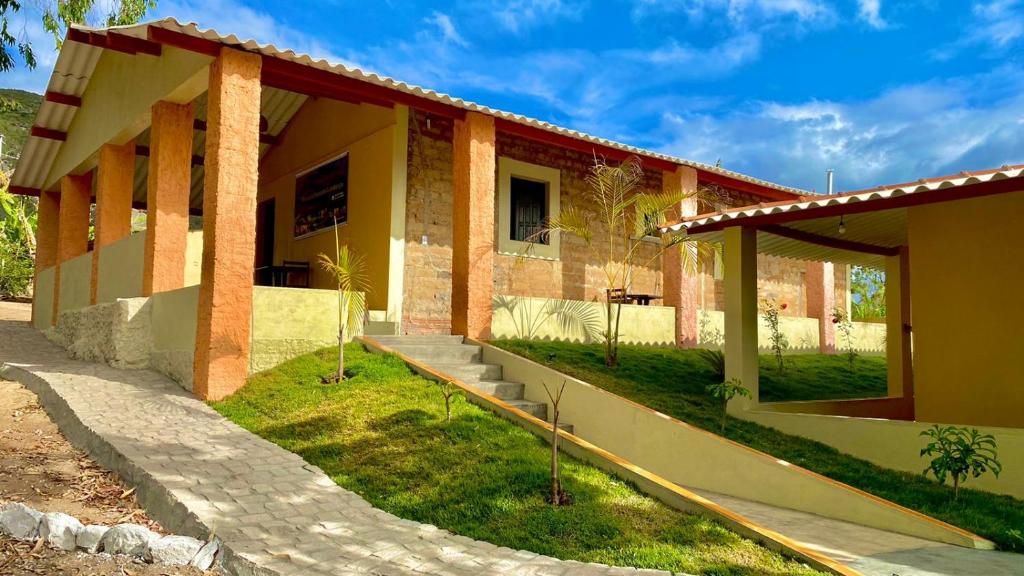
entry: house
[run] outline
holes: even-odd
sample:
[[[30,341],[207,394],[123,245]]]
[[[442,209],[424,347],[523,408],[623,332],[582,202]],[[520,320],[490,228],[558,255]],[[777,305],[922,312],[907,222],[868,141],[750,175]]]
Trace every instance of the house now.
[[[726,378],[739,378],[753,393],[751,399],[734,406],[738,414],[795,433],[807,435],[832,443],[844,437],[892,451],[894,440],[865,431],[886,429],[876,419],[1013,428],[995,433],[1000,439],[1019,438],[1024,424],[1024,365],[1017,360],[1024,351],[1024,308],[1018,300],[1024,272],[1024,164],[934,178],[823,197],[809,197],[725,210],[686,218],[666,228],[694,238],[725,242],[725,322]],[[758,259],[765,255],[810,261],[824,261],[886,270],[888,397],[875,399],[779,403],[758,403],[757,333]],[[813,419],[816,433],[809,433],[804,415],[843,415],[846,419]],[[908,426],[887,429],[910,431]],[[843,451],[859,453],[847,445]]]
[[[479,338],[515,334],[495,313],[497,301],[557,300],[600,301],[606,298],[599,268],[573,239],[554,235],[522,258],[528,238],[544,219],[580,195],[595,154],[616,162],[635,155],[643,160],[645,190],[716,188],[722,207],[801,200],[807,193],[720,168],[634,148],[269,46],[166,19],[104,30],[72,26],[60,52],[43,103],[15,173],[10,190],[40,197],[33,321],[80,354],[126,366],[150,366],[167,373],[203,398],[223,398],[242,385],[248,373],[333,340],[337,333],[337,306],[331,278],[315,265],[320,253],[334,254],[334,233],[367,260],[371,330],[405,334],[454,333]],[[694,347],[700,337],[699,322],[727,308],[720,263],[695,276],[684,275],[677,253],[635,271],[634,290],[656,305],[628,307],[626,340]],[[827,320],[834,307],[848,306],[847,268],[765,256],[758,261],[762,293],[791,304],[786,313],[806,330],[800,339],[806,349],[835,349]],[[131,234],[132,208],[146,210],[146,232]],[[90,213],[95,212],[94,246],[89,250]],[[694,205],[679,206],[679,215],[696,215]]]

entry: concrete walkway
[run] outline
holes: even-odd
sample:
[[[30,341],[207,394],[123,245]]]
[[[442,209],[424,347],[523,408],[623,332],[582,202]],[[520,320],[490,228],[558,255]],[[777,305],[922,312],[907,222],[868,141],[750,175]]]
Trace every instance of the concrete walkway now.
[[[211,531],[222,541],[228,573],[250,575],[366,574],[387,575],[573,575],[665,574],[669,573],[566,561],[500,547],[399,518],[375,508],[357,495],[339,487],[316,467],[306,464],[301,458],[234,425],[162,375],[147,370],[129,371],[73,360],[27,324],[27,307],[0,302],[0,363],[7,365],[3,376],[19,380],[38,395],[43,406],[74,445],[84,449],[103,466],[120,474],[125,481],[138,487],[136,493],[148,512],[170,531],[204,538]]]

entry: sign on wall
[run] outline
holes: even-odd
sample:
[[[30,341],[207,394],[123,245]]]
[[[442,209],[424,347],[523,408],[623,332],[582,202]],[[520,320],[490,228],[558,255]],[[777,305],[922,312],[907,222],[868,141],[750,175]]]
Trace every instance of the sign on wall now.
[[[338,157],[300,174],[296,178],[294,232],[294,238],[301,238],[332,227],[336,219],[338,224],[347,222],[348,198],[348,152]]]

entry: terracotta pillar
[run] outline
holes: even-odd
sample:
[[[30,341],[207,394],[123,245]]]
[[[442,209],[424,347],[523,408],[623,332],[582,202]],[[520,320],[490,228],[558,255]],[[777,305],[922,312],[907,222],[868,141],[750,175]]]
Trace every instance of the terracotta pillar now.
[[[677,346],[681,348],[695,348],[698,343],[699,274],[699,262],[692,270],[686,270],[683,251],[684,246],[677,246],[665,251],[663,255],[664,293],[664,304],[675,308],[675,337]],[[697,171],[690,167],[680,166],[673,172],[663,172],[663,191],[667,193],[677,193],[681,191],[693,193],[697,191]],[[697,214],[697,201],[693,198],[688,198],[668,214],[668,219],[672,221]]]
[[[92,272],[90,304],[96,304],[99,285],[99,260],[101,248],[128,236],[131,232],[132,200],[134,183],[135,149],[134,142],[122,145],[105,145],[100,149],[97,178],[94,246],[92,262]]]
[[[55,265],[56,261],[59,225],[60,194],[56,192],[42,191],[39,198],[37,213],[36,252],[32,313],[33,322],[36,322],[36,297],[38,297],[38,277],[40,272]]]
[[[738,397],[731,401],[729,407],[730,411],[742,410],[758,403],[758,332],[757,287],[757,232],[755,228],[735,226],[724,230],[724,277],[725,299],[724,348],[726,365],[725,376],[727,380],[737,378],[752,393],[750,398]]]
[[[93,172],[91,171],[81,175],[68,175],[61,179],[61,196],[59,204],[59,211],[54,283],[54,298],[51,323],[55,324],[59,314],[60,274],[61,263],[86,253],[88,246],[88,234],[92,189]]]
[[[145,242],[143,285],[143,295],[147,296],[160,292],[181,288],[184,284],[191,181],[191,165],[194,115],[191,104],[178,104],[161,101],[152,106],[147,191],[147,228]]]
[[[452,333],[479,339],[490,339],[492,308],[493,279],[495,174],[496,170],[495,143],[495,126],[493,117],[470,111],[465,119],[455,121],[453,148],[454,192],[453,221],[452,303]]]
[[[832,322],[832,314],[836,307],[835,298],[835,273],[833,264],[829,262],[819,262],[814,261],[806,263],[805,287],[806,291],[807,317],[819,319],[819,348],[821,353],[828,354],[834,354],[836,350],[835,337],[835,326]]]
[[[904,245],[898,255],[886,257],[885,265],[886,283],[886,347],[888,396],[893,397],[913,398],[914,392],[912,362],[912,341],[910,287],[909,249]]]
[[[205,165],[204,212],[204,244],[194,365],[193,391],[200,397],[206,399],[221,399],[244,385],[248,372],[253,289],[260,111],[261,56],[223,47],[220,54],[210,67]]]

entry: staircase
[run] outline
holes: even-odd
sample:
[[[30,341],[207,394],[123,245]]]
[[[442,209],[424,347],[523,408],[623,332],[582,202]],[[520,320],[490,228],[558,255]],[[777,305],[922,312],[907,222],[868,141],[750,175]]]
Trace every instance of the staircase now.
[[[548,421],[548,403],[528,401],[524,397],[524,384],[507,381],[502,378],[502,366],[482,363],[482,352],[480,346],[465,343],[463,336],[433,335],[417,336],[375,335],[370,337],[384,345],[440,372],[451,376],[474,388],[493,396],[518,409],[542,420]],[[571,424],[559,423],[559,428],[569,433],[574,432]]]

